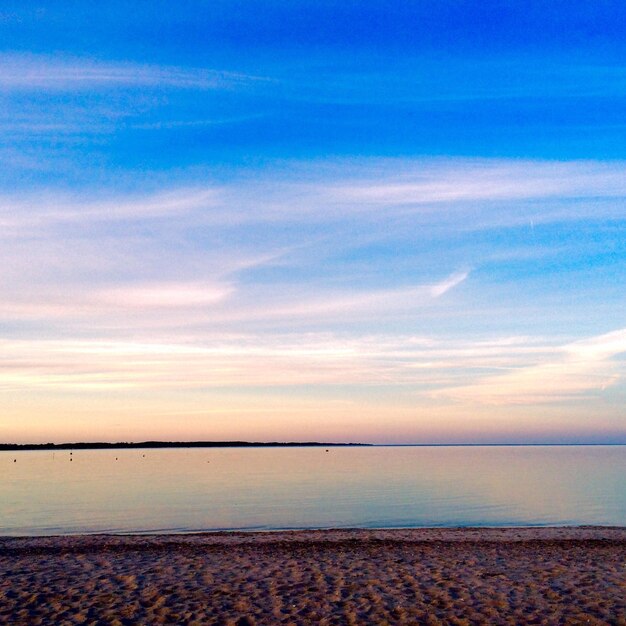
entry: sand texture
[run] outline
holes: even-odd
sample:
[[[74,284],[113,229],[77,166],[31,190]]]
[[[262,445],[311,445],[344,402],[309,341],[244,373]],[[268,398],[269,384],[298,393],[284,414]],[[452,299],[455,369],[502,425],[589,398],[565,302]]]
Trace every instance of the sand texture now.
[[[556,529],[496,529],[348,530],[262,533],[216,533],[192,535],[9,538],[0,540],[0,623],[9,625],[68,624],[221,624],[225,625],[276,624],[310,625],[395,624],[626,624],[626,528],[584,528]]]

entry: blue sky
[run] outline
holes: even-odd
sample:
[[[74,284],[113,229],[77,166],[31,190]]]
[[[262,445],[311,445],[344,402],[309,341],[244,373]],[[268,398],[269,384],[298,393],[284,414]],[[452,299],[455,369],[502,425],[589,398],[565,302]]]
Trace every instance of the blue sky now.
[[[0,8],[0,364],[0,441],[169,438],[326,439],[387,442],[626,441],[625,322],[626,6],[617,2],[436,2],[387,4],[375,2],[109,2],[99,6],[68,2],[4,2]]]

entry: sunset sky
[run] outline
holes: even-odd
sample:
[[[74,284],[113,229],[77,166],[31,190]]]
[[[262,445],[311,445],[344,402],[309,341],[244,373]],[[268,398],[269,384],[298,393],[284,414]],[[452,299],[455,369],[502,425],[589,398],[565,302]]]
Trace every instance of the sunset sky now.
[[[312,440],[386,442],[626,442],[626,4],[622,2],[508,0],[407,2],[264,0],[109,2],[3,0],[0,9],[0,442],[174,439]]]

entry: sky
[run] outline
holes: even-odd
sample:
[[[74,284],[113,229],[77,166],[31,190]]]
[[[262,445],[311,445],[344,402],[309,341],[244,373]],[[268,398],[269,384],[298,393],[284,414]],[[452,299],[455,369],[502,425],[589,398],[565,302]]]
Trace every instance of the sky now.
[[[3,0],[0,11],[0,442],[185,440],[352,441],[383,443],[626,443],[626,4],[619,1],[443,0],[424,2],[225,0],[108,2]]]

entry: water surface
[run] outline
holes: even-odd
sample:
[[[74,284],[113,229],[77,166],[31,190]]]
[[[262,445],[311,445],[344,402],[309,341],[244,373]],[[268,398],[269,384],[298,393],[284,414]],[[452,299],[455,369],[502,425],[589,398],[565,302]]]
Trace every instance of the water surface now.
[[[289,528],[556,525],[626,525],[626,446],[475,446],[469,447],[393,447],[333,448],[268,448],[87,450],[0,452],[0,535],[33,535],[104,532],[187,532],[223,529],[282,529]]]

